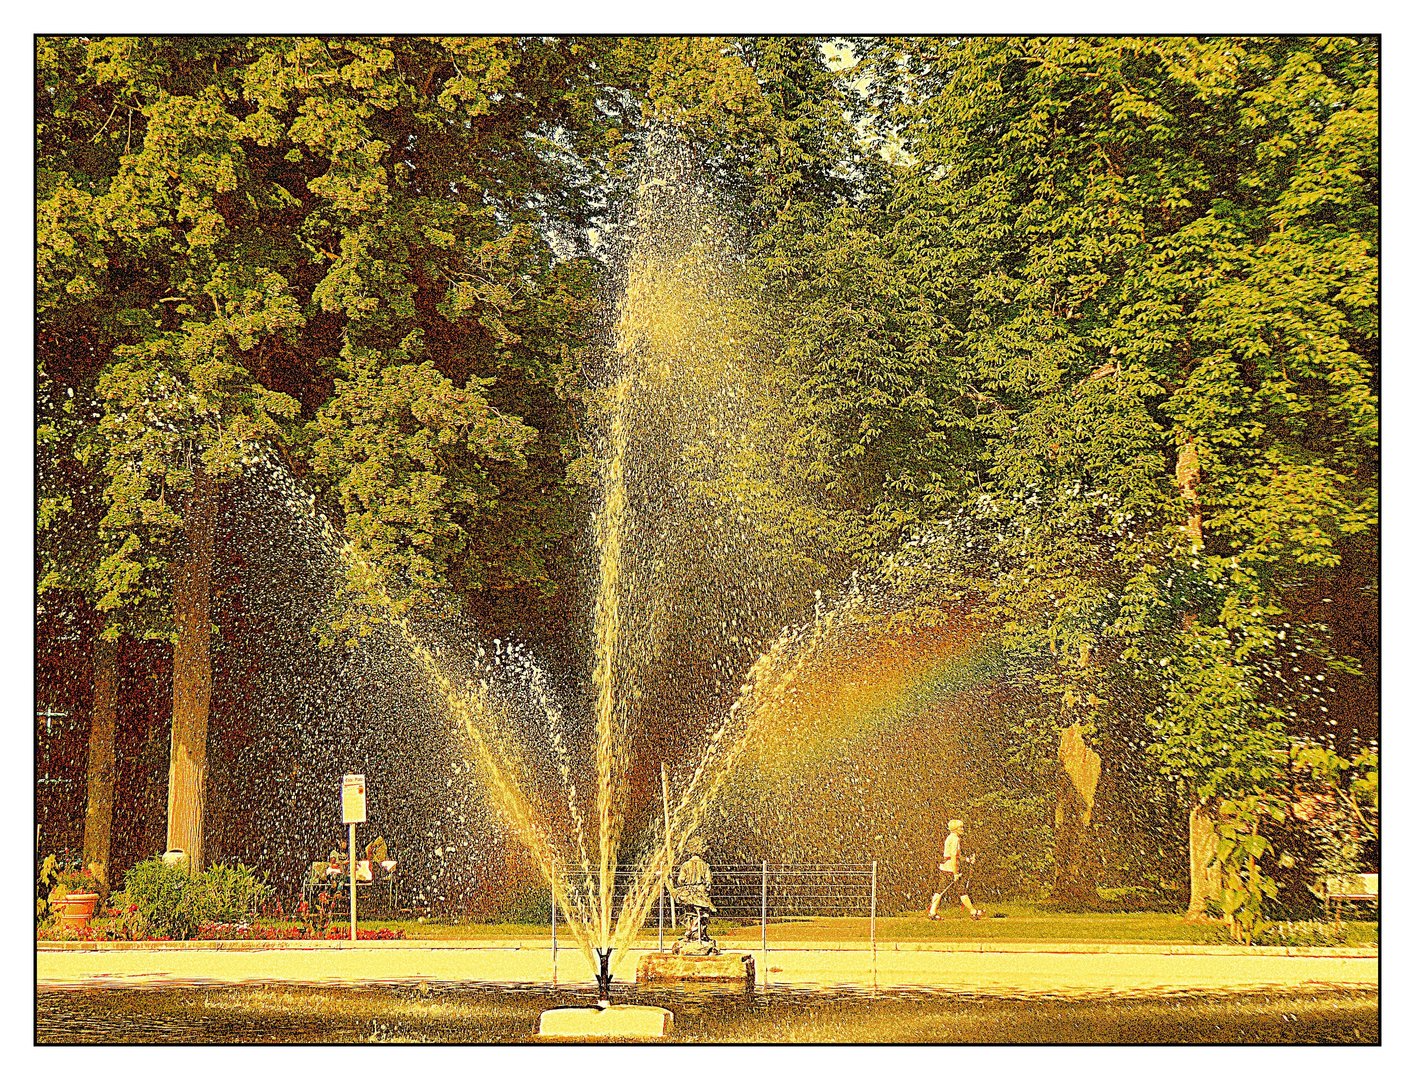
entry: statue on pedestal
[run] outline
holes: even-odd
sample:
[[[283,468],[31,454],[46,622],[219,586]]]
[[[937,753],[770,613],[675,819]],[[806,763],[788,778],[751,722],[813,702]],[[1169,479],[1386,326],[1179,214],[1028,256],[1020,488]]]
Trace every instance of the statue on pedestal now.
[[[711,869],[703,857],[705,846],[701,837],[694,835],[685,843],[685,850],[689,857],[677,870],[677,887],[671,890],[676,903],[686,912],[686,926],[684,934],[673,946],[674,954],[710,956],[719,954],[719,944],[708,935],[709,915],[717,913],[708,893],[712,882]]]

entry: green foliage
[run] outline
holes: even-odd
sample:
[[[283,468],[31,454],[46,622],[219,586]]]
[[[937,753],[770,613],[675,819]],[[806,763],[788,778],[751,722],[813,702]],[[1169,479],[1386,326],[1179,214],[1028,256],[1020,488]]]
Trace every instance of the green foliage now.
[[[165,864],[159,857],[137,863],[125,873],[122,890],[113,896],[113,905],[144,925],[150,934],[179,940],[187,938],[194,932],[199,922],[186,900],[191,880],[185,869]]]
[[[1376,44],[1368,38],[1074,38],[880,39],[859,43],[863,77],[880,81],[867,125],[895,143],[884,196],[837,209],[759,257],[793,314],[782,335],[803,387],[801,410],[821,429],[823,483],[847,497],[869,549],[884,554],[913,533],[940,595],[966,596],[973,613],[995,627],[1061,719],[1105,726],[1124,702],[1149,713],[1157,762],[1195,796],[1250,791],[1271,780],[1288,728],[1318,715],[1320,671],[1346,666],[1309,599],[1334,589],[1334,568],[1374,542],[1377,261]]]
[[[543,888],[533,886],[528,888],[514,891],[505,897],[491,914],[488,921],[492,923],[528,925],[549,925],[551,918],[550,901]]]
[[[1291,756],[1293,770],[1303,787],[1308,788],[1294,812],[1300,810],[1316,840],[1317,855],[1310,868],[1317,878],[1354,874],[1367,870],[1366,848],[1378,840],[1379,753],[1370,747],[1348,759],[1323,746],[1307,744],[1296,747]]]
[[[1029,785],[1016,785],[1011,789],[1004,787],[974,796],[965,808],[966,820],[986,822],[986,832],[994,837],[1006,837],[1007,843],[991,843],[984,852],[984,862],[977,870],[978,879],[985,883],[983,895],[990,897],[1035,897],[1043,894],[1052,877],[1052,817],[1055,810],[1053,793],[1044,790],[1040,792]]]
[[[234,922],[246,920],[258,912],[261,906],[270,899],[271,892],[262,875],[251,868],[238,863],[234,866],[219,864],[210,866],[192,879],[199,889],[199,903],[203,910],[203,919],[222,922]]]
[[[49,913],[49,905],[48,900],[50,893],[56,886],[59,874],[59,865],[57,856],[50,854],[43,859],[37,878],[36,909],[36,922],[43,922]]]
[[[810,38],[210,37],[40,37],[35,44],[38,587],[86,595],[118,631],[133,622],[163,633],[170,561],[199,472],[221,482],[263,456],[279,456],[337,513],[353,557],[331,630],[356,635],[371,617],[460,606],[553,629],[566,618],[551,599],[574,583],[596,415],[584,374],[603,323],[604,246],[630,182],[629,149],[649,133],[680,145],[740,210],[742,297],[763,289],[777,302],[753,354],[773,358],[756,389],[772,406],[734,454],[684,438],[680,477],[721,529],[735,531],[734,506],[762,525],[752,547],[809,574],[884,564],[910,598],[914,624],[965,616],[1002,644],[1023,698],[1003,753],[1049,763],[1057,730],[1074,722],[1161,779],[1188,799],[1249,799],[1279,782],[1289,739],[1321,718],[1324,672],[1353,670],[1321,607],[1345,584],[1373,603],[1378,444],[1379,54],[1375,39],[1332,37],[875,38],[829,43]],[[1247,807],[1229,838],[1234,926],[1253,939],[1266,882]],[[1301,763],[1358,826],[1374,807],[1375,759],[1340,764],[1305,751]],[[1032,837],[1042,833],[1036,784],[995,807]],[[1325,840],[1331,866],[1353,859],[1350,821]],[[794,489],[781,498],[762,475],[787,471]]]
[[[312,458],[313,469],[337,483],[343,504],[346,533],[357,561],[379,570],[380,582],[353,582],[355,599],[375,592],[380,585],[394,600],[393,613],[404,613],[414,598],[434,595],[448,570],[455,571],[459,595],[486,586],[488,556],[473,543],[475,519],[496,512],[499,491],[493,482],[498,469],[526,466],[525,450],[536,433],[515,418],[502,417],[491,408],[483,392],[490,379],[459,388],[427,362],[378,368],[371,366],[350,381],[337,383],[336,395],[311,425],[317,435]]]
[[[622,92],[605,81],[639,79],[639,46],[612,38],[45,38],[37,41],[38,278],[42,371],[60,405],[76,391],[87,395],[76,440],[45,424],[40,445],[66,466],[43,506],[41,526],[63,514],[94,543],[55,555],[50,581],[74,580],[107,611],[166,595],[165,569],[198,468],[220,482],[278,446],[297,459],[304,454],[341,509],[372,577],[351,584],[356,593],[383,585],[400,605],[448,586],[461,593],[524,587],[553,592],[549,555],[570,531],[563,474],[574,438],[565,398],[573,395],[596,275],[584,242],[597,194],[624,154]],[[97,485],[100,497],[91,509],[67,506],[63,492]],[[409,428],[425,421],[436,429],[430,443]]]
[[[239,922],[248,920],[269,897],[270,889],[253,869],[238,864],[234,867],[214,865],[196,875],[188,874],[184,868],[166,864],[158,857],[135,864],[125,875],[121,892],[113,894],[112,903],[128,919],[141,926],[143,935],[183,940],[190,938],[204,922]]]
[[[1264,820],[1280,822],[1284,816],[1283,808],[1261,795],[1249,795],[1235,800],[1224,800],[1219,804],[1218,841],[1213,858],[1222,873],[1221,914],[1233,940],[1243,944],[1252,944],[1268,925],[1263,916],[1264,901],[1276,897],[1278,884],[1262,870],[1262,860],[1272,847],[1271,841],[1260,834]]]

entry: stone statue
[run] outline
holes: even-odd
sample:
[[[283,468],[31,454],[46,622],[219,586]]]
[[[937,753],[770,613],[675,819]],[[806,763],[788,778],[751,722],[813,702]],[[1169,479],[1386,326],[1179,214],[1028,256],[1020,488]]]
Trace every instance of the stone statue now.
[[[717,913],[709,894],[712,881],[711,869],[703,857],[705,846],[700,836],[689,837],[684,849],[689,857],[679,868],[677,875],[677,887],[671,890],[675,900],[685,911],[687,917],[684,935],[674,945],[672,952],[683,955],[718,955],[719,946],[708,934],[709,915]]]

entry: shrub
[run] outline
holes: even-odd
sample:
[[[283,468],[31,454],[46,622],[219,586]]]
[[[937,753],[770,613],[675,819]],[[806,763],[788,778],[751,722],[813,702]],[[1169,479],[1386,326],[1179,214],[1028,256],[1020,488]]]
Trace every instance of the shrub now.
[[[528,887],[511,891],[490,914],[487,921],[491,923],[533,925],[550,923],[550,898],[543,888],[534,885]]]
[[[49,914],[48,896],[57,881],[59,871],[57,858],[53,853],[43,859],[37,879],[36,906],[36,922],[43,922]]]
[[[1098,887],[1097,892],[1100,900],[1095,909],[1110,912],[1172,912],[1182,910],[1184,906],[1183,900],[1177,891],[1143,886],[1119,886],[1115,887]]]
[[[1258,832],[1266,819],[1282,820],[1284,810],[1258,795],[1247,795],[1240,799],[1223,801],[1220,806],[1219,840],[1213,859],[1222,874],[1221,904],[1222,916],[1233,940],[1243,944],[1252,944],[1263,932],[1268,924],[1263,915],[1263,904],[1277,895],[1279,884],[1263,870],[1262,860],[1272,847],[1271,841]]]
[[[271,891],[265,883],[258,879],[254,870],[241,864],[234,866],[214,865],[192,879],[197,891],[197,905],[204,921],[229,922],[241,922],[249,920],[269,898]]]
[[[200,921],[192,917],[187,900],[187,892],[191,879],[184,869],[166,864],[158,857],[135,864],[124,876],[123,888],[114,898],[114,906],[124,911],[126,920],[137,924],[144,936],[176,938],[187,938]]]
[[[239,864],[234,867],[215,865],[198,874],[189,875],[184,868],[166,865],[159,857],[136,864],[125,874],[123,891],[114,897],[114,906],[124,913],[124,920],[136,924],[134,930],[146,937],[191,938],[203,923],[238,922],[249,919],[269,894],[269,890],[252,869]]]

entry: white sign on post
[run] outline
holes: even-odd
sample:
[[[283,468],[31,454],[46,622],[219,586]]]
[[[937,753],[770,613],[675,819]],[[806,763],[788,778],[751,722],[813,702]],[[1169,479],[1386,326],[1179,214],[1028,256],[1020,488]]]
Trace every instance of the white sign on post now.
[[[366,812],[366,793],[365,776],[361,774],[344,774],[342,782],[342,807],[344,824],[366,823],[367,819]],[[355,856],[351,849],[350,855],[351,859]]]

